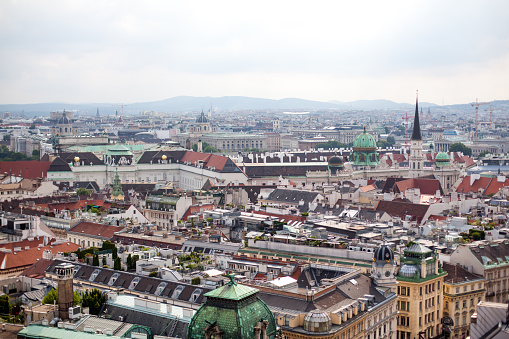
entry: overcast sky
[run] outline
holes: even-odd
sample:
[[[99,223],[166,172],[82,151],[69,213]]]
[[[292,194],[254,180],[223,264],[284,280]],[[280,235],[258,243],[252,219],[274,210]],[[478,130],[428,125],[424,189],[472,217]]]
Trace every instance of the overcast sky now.
[[[22,1],[0,0],[0,104],[55,102],[83,103],[102,102],[135,102],[159,100],[181,95],[218,97],[235,95],[278,99],[291,97],[323,101],[351,101],[361,99],[385,99],[412,103],[418,88],[420,100],[440,104],[469,103],[478,98],[482,101],[509,99],[509,1],[430,0],[412,1],[252,1],[182,1],[44,0]]]

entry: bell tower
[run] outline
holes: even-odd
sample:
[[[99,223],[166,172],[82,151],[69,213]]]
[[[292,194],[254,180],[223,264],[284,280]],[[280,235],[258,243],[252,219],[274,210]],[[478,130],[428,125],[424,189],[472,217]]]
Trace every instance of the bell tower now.
[[[375,283],[379,287],[384,287],[389,289],[396,294],[396,269],[397,265],[394,257],[394,253],[392,249],[387,245],[384,244],[375,250],[373,258],[372,269],[372,277]]]
[[[69,308],[73,306],[73,285],[74,265],[67,263],[63,263],[55,266],[55,271],[57,275],[58,285],[58,300],[59,318],[64,320],[69,318]]]
[[[423,172],[424,162],[424,158],[422,148],[422,138],[420,126],[418,106],[418,94],[417,92],[415,111],[413,130],[410,147],[409,166],[409,177],[413,178],[421,176]]]

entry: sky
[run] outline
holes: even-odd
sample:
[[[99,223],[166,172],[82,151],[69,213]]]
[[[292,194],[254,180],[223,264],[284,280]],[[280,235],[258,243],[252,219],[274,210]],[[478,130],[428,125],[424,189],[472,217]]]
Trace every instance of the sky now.
[[[275,99],[296,98],[323,101],[335,100],[345,102],[357,100],[384,99],[400,102],[413,102],[418,88],[420,100],[440,104],[450,104],[509,99],[509,0],[495,0],[337,1],[252,1],[92,0],[0,0],[0,104],[18,104],[54,102],[77,103],[121,102],[128,103],[161,100],[177,96],[245,96]]]

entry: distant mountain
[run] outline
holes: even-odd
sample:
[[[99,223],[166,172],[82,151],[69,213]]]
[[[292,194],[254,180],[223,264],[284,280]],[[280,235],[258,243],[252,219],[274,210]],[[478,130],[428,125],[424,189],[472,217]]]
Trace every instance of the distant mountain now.
[[[179,96],[159,101],[132,103],[124,105],[124,114],[128,115],[137,114],[141,111],[179,112],[208,110],[211,105],[214,110],[222,111],[233,110],[319,110],[337,109],[364,110],[413,109],[415,103],[399,103],[388,100],[360,100],[349,102],[332,101],[324,102],[292,98],[276,100],[270,99],[246,97],[240,96],[208,97]],[[23,112],[28,116],[42,115],[48,116],[50,111],[57,111],[70,110],[77,111],[81,114],[88,114],[95,115],[98,109],[101,115],[110,115],[121,110],[121,104],[115,103],[98,103],[80,104],[58,103],[42,103],[38,104],[22,104],[0,105],[0,112],[10,112],[18,114]],[[473,108],[468,104],[442,106],[453,110],[469,110]],[[494,108],[500,108],[509,109],[509,100],[491,102]],[[442,107],[432,103],[423,102],[419,104],[424,110],[428,107]]]
[[[381,100],[360,100],[349,102],[331,101],[331,103],[341,104],[346,106],[351,109],[367,110],[371,110],[400,109],[407,109],[415,107],[415,103],[411,104],[405,103],[398,103],[393,101],[380,99]],[[422,107],[430,107],[437,106],[436,104],[424,102],[418,104]]]

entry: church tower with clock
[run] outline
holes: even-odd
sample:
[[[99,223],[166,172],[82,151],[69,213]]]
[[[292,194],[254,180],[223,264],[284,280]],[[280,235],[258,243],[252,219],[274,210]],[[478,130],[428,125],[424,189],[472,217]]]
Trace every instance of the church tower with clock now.
[[[387,245],[383,244],[375,250],[373,258],[372,269],[372,277],[377,287],[382,288],[388,289],[392,292],[396,293],[396,284],[397,286],[396,273],[397,263],[396,263],[393,250]]]

